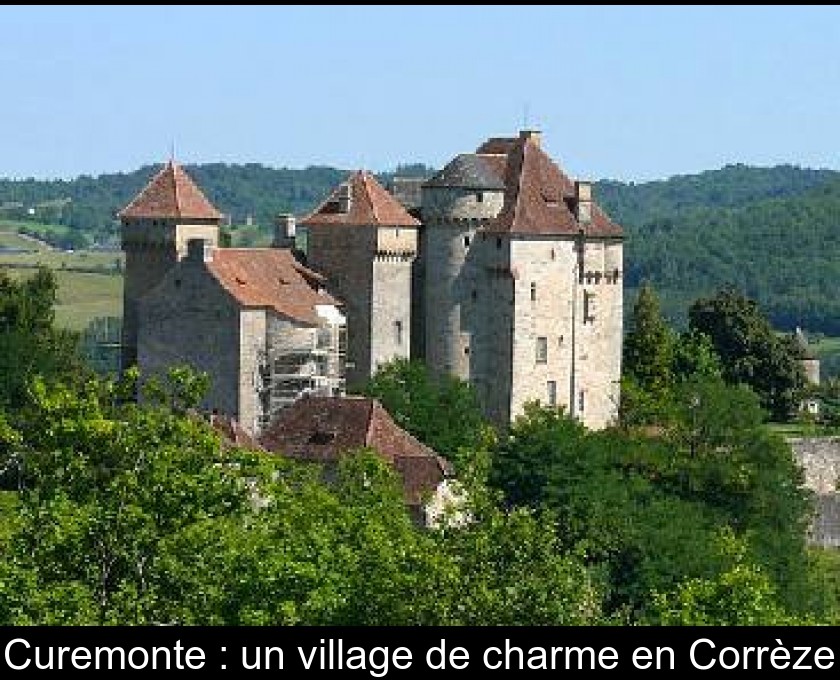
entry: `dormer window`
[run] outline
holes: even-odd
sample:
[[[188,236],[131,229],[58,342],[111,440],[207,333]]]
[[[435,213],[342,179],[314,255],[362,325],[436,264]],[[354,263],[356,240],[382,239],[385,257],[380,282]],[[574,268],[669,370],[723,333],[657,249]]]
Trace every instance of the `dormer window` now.
[[[321,445],[327,445],[334,441],[336,436],[334,432],[328,432],[321,430],[317,430],[311,434],[308,440],[308,444]]]

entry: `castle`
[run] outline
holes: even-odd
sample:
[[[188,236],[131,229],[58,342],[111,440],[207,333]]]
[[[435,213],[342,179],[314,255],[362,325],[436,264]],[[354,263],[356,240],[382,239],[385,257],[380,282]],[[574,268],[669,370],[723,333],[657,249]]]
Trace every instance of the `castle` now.
[[[617,416],[622,335],[623,231],[594,204],[590,182],[570,180],[542,149],[538,131],[524,131],[514,138],[490,138],[473,153],[460,154],[420,187],[406,181],[389,193],[369,172],[355,172],[312,212],[297,223],[290,215],[280,220],[272,248],[220,248],[218,239],[221,216],[179,165],[170,161],[120,214],[126,256],[122,366],[137,363],[143,373],[156,373],[175,363],[189,363],[212,374],[212,389],[205,406],[238,420],[245,429],[258,434],[286,407],[305,394],[331,396],[358,389],[382,363],[398,357],[423,359],[433,372],[451,374],[471,383],[487,416],[501,426],[510,423],[529,401],[561,406],[592,429],[606,426]]]

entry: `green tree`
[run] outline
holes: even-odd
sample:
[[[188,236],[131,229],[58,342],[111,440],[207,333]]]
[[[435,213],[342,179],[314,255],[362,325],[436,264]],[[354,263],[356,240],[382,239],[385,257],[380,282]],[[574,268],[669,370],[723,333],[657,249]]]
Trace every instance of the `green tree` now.
[[[490,481],[504,493],[508,504],[550,509],[557,518],[557,535],[565,550],[585,554],[589,564],[604,570],[609,580],[608,611],[642,611],[653,592],[668,592],[683,579],[717,580],[729,567],[726,555],[716,548],[720,530],[728,527],[750,547],[749,560],[770,577],[780,605],[793,611],[819,609],[819,595],[810,579],[804,540],[810,509],[810,496],[802,487],[802,473],[785,442],[767,433],[755,395],[747,389],[708,381],[682,383],[673,392],[675,403],[669,427],[657,438],[619,431],[587,432],[579,423],[561,414],[531,406],[516,422],[494,456]]]
[[[633,378],[640,387],[656,394],[664,394],[669,389],[673,379],[673,371],[674,337],[661,313],[658,299],[651,285],[645,281],[639,292],[624,342],[623,355],[623,365],[625,374]]]
[[[697,299],[689,309],[690,329],[709,336],[722,363],[724,376],[728,382],[748,384],[759,396],[763,405],[775,419],[787,420],[797,409],[805,382],[805,377],[794,346],[789,339],[778,337],[756,303],[728,287],[713,297]]]
[[[78,337],[73,333],[55,329],[53,324],[57,287],[54,275],[47,269],[41,267],[34,276],[20,281],[13,280],[5,271],[0,271],[0,408],[21,407],[27,400],[27,384],[35,375],[64,380],[86,376],[87,372],[78,353]]]
[[[482,414],[475,393],[469,384],[449,375],[433,376],[422,362],[396,359],[380,367],[364,389],[365,394],[379,399],[396,423],[452,462],[460,473],[470,466],[484,467],[482,452],[487,451],[495,438],[495,433]]]

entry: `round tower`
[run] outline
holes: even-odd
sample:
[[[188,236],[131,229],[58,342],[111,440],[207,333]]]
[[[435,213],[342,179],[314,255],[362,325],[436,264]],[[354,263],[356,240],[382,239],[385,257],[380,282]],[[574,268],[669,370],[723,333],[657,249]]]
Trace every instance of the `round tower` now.
[[[422,215],[423,227],[421,243],[425,267],[425,358],[430,369],[438,373],[449,373],[463,380],[470,380],[470,354],[476,319],[470,312],[481,293],[480,278],[482,271],[476,261],[476,230],[501,212],[504,200],[504,182],[484,154],[461,154],[422,186]]]
[[[799,351],[800,361],[803,367],[808,385],[820,385],[820,362],[818,357],[811,347],[806,337],[801,328],[797,327],[794,334],[795,342]]]

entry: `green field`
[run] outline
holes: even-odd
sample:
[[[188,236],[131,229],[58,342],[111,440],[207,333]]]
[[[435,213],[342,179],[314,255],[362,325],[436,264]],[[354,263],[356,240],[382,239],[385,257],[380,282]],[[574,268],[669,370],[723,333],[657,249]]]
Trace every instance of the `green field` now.
[[[51,224],[32,221],[14,220],[4,218],[0,218],[0,231],[13,233],[27,231],[38,234],[47,235],[66,235],[70,229],[67,226],[58,224]]]
[[[68,252],[44,247],[24,236],[2,229],[10,223],[0,223],[0,247],[27,248],[37,252],[17,253],[0,253],[0,267],[15,277],[29,277],[39,265],[46,266],[55,272],[58,285],[58,299],[56,307],[56,321],[59,326],[81,331],[97,316],[122,316],[122,253],[87,251]]]
[[[69,270],[103,269],[102,273],[118,273],[124,258],[122,253],[93,251],[76,251],[48,250],[44,249],[36,252],[24,253],[0,253],[0,265],[6,265],[13,268],[34,268],[40,265],[56,270],[71,269]],[[0,233],[3,237],[13,235]]]

